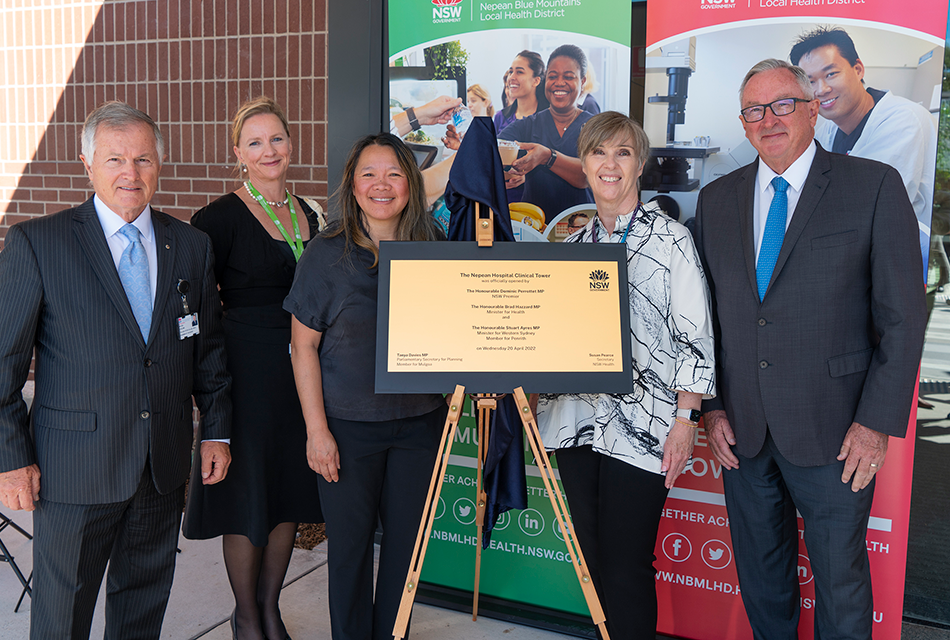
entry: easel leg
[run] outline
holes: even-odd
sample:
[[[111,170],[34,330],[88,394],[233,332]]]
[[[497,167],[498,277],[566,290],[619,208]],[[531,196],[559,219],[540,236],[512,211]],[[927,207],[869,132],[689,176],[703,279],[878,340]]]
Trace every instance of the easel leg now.
[[[422,518],[408,571],[406,583],[393,629],[393,635],[396,640],[402,640],[405,636],[411,611],[423,564],[428,542],[431,532],[453,441],[462,410],[465,388],[458,384],[451,399],[439,449],[440,453],[433,470]]]
[[[598,628],[604,640],[610,640],[605,624],[605,616],[587,569],[587,566],[571,522],[567,515],[567,509],[554,477],[549,458],[541,440],[539,431],[523,389],[520,387],[514,390],[514,395],[529,443],[538,466],[545,488],[549,495],[554,512],[563,534],[565,543],[593,621]]]
[[[478,419],[478,461],[476,473],[477,477],[477,484],[476,491],[477,495],[476,506],[477,539],[473,595],[473,610],[472,617],[473,621],[477,621],[480,575],[481,554],[482,548],[481,542],[483,536],[485,516],[487,505],[487,495],[483,486],[483,471],[487,455],[490,418],[490,412],[497,407],[496,400],[480,394],[477,397]]]

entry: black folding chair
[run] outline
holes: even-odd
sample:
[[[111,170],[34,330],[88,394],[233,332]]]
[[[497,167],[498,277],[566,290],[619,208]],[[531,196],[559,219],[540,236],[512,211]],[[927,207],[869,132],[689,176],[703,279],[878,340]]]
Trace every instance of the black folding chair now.
[[[15,573],[23,588],[14,610],[17,613],[25,595],[32,597],[32,591],[30,585],[32,577],[32,571],[26,579],[0,536],[0,562],[7,562]],[[9,526],[17,531],[29,540],[34,537],[0,511],[0,533]]]

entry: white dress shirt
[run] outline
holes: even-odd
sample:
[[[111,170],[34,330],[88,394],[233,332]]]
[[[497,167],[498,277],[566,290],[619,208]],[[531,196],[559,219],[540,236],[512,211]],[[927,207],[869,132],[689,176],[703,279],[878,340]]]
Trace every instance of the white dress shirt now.
[[[758,170],[754,192],[754,219],[755,257],[757,263],[767,218],[774,193],[774,189],[771,185],[771,181],[778,175],[759,158]],[[786,192],[788,205],[786,223],[786,231],[790,223],[815,156],[817,147],[813,139],[806,149],[781,176],[788,182],[789,186]]]
[[[94,199],[94,204],[99,221],[105,235],[108,244],[117,270],[123,253],[131,242],[124,235],[119,232],[127,223],[124,219],[114,212],[96,195]],[[148,259],[149,271],[149,283],[152,304],[153,308],[157,284],[157,256],[155,238],[151,216],[150,206],[146,205],[145,209],[132,223],[139,231],[141,235],[141,240]]]

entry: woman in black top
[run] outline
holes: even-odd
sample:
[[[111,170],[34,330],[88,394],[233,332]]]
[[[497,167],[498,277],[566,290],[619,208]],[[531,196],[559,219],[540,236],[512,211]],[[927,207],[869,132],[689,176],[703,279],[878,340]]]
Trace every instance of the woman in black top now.
[[[244,182],[240,187],[195,213],[191,223],[211,236],[215,257],[215,270],[221,293],[229,371],[233,379],[232,464],[227,479],[216,485],[204,486],[197,477],[192,479],[184,526],[186,537],[202,539],[223,535],[224,558],[236,603],[232,622],[233,634],[242,640],[287,639],[277,603],[295,540],[298,522],[322,522],[315,475],[306,462],[306,431],[294,382],[289,350],[291,316],[280,306],[289,291],[304,244],[319,230],[318,216],[308,204],[286,191],[286,177],[292,152],[287,121],[279,105],[264,97],[245,103],[234,117],[232,135]]]
[[[329,232],[316,238],[304,254],[284,308],[293,314],[292,341],[295,378],[307,426],[307,456],[311,467],[319,474],[318,485],[327,523],[328,547],[329,605],[333,640],[391,640],[393,629],[447,409],[441,394],[396,395],[374,393],[374,381],[379,241],[389,240],[437,240],[443,237],[426,207],[422,177],[408,148],[397,137],[385,133],[360,139],[349,155],[339,193],[340,220]],[[374,533],[379,519],[384,527],[375,592],[373,586]]]

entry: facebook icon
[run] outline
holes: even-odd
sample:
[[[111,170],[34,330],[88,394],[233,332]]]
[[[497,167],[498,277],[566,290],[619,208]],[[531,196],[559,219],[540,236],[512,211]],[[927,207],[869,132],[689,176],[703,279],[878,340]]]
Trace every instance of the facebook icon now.
[[[692,551],[691,544],[687,537],[680,533],[671,533],[666,536],[663,541],[662,546],[663,551],[667,558],[674,562],[683,562],[691,556]]]

